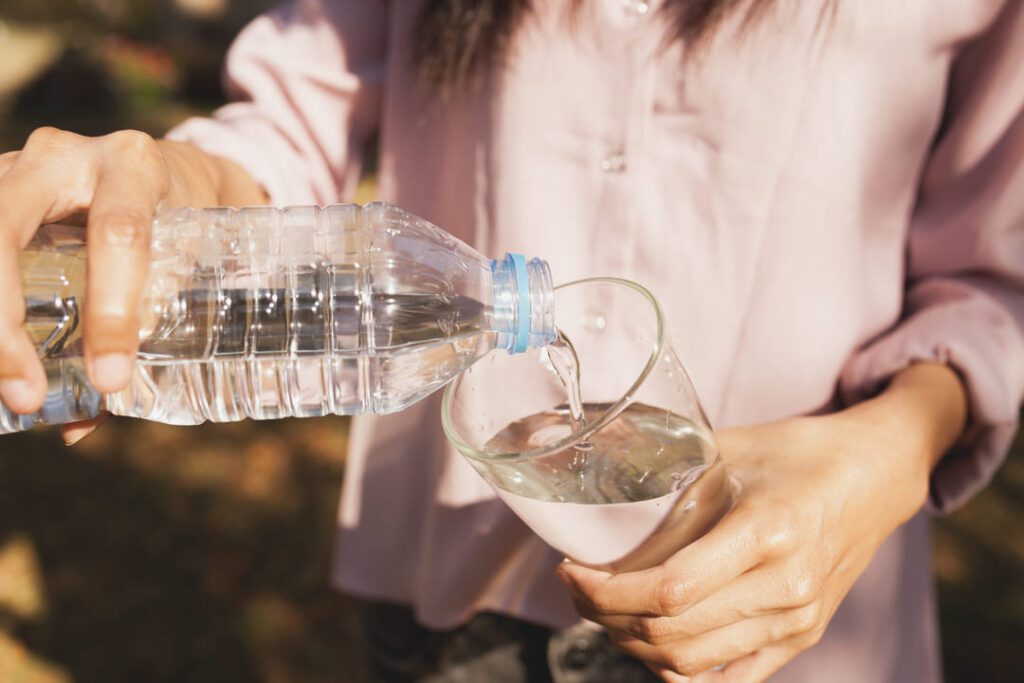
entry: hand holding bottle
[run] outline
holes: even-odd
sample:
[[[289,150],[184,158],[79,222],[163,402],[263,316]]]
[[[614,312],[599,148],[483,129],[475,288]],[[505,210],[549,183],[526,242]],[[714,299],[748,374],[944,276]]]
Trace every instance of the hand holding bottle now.
[[[491,260],[437,227],[391,204],[231,208],[194,206],[220,202],[203,198],[205,192],[179,192],[175,180],[206,179],[205,187],[223,188],[226,174],[203,176],[205,158],[189,147],[145,150],[142,139],[129,152],[139,158],[147,183],[137,183],[100,161],[96,188],[83,184],[79,194],[91,200],[89,229],[63,224],[43,225],[18,244],[25,329],[45,371],[46,394],[38,411],[0,403],[0,434],[25,430],[36,424],[78,424],[109,413],[175,424],[398,411],[432,392],[494,348],[519,353],[553,340],[550,272],[543,261],[510,254],[501,260]],[[127,203],[103,184],[103,172],[146,199]],[[181,174],[160,172],[160,161],[173,170],[178,151],[199,162]],[[56,216],[67,215],[86,203],[72,193]],[[193,204],[168,211],[168,203]]]
[[[38,409],[46,392],[46,379],[35,349],[22,327],[25,311],[20,278],[19,255],[41,224],[63,220],[87,211],[87,270],[84,342],[88,375],[96,388],[105,392],[118,390],[128,383],[138,343],[138,311],[148,267],[150,225],[155,212],[162,206],[261,203],[264,194],[246,172],[230,162],[204,154],[192,146],[155,140],[143,133],[125,130],[94,139],[51,128],[40,128],[31,135],[22,150],[0,155],[0,322],[0,398],[10,408],[23,414]]]

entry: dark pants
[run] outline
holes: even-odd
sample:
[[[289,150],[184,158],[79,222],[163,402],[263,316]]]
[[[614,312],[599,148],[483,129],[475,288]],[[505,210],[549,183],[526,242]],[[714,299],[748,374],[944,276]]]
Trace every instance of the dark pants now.
[[[371,680],[375,683],[573,683],[653,683],[660,680],[640,662],[620,652],[612,646],[605,634],[577,626],[563,631],[557,631],[494,613],[481,613],[462,626],[451,630],[437,631],[419,625],[408,607],[378,602],[360,601],[360,616],[371,666]]]

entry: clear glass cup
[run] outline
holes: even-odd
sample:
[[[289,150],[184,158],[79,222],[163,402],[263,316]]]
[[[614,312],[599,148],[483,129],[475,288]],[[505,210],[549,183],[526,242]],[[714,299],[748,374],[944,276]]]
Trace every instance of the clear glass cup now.
[[[494,352],[459,376],[443,393],[442,420],[447,437],[512,509],[546,542],[577,562],[617,572],[654,566],[710,529],[732,505],[732,487],[717,450],[712,433],[693,386],[668,336],[662,310],[650,292],[633,281],[596,277],[555,288],[555,325],[575,348],[580,370],[580,395],[585,407],[582,427],[570,419],[566,388],[553,369],[550,348],[533,349],[517,356]]]

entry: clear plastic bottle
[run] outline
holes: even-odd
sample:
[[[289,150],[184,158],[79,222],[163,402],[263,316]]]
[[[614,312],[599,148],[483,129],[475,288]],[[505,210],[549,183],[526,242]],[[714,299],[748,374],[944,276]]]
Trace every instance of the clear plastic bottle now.
[[[520,352],[555,339],[550,272],[545,262],[511,254],[498,261],[489,260],[442,230],[394,206],[378,203],[365,206],[176,210],[162,214],[154,222],[151,271],[143,305],[138,360],[130,386],[113,394],[99,394],[89,385],[83,362],[79,303],[85,290],[84,230],[60,225],[43,226],[22,255],[21,265],[27,309],[26,328],[37,345],[50,383],[44,407],[33,415],[16,415],[0,404],[0,433],[23,430],[37,423],[58,424],[93,416],[101,411],[175,424],[338,414],[396,412],[433,392],[492,349]]]

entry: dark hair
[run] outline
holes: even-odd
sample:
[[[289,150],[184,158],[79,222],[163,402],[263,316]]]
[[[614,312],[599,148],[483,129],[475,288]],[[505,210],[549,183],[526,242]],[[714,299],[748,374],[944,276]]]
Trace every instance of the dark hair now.
[[[490,67],[506,53],[516,29],[531,8],[532,0],[426,0],[417,28],[415,55],[421,78],[429,86],[441,88],[466,84],[477,70]],[[748,20],[774,4],[777,0],[666,0],[661,10],[668,17],[670,28],[667,38],[698,42],[707,37],[716,25],[731,12],[738,11],[742,5]],[[572,0],[572,6],[578,6],[582,0]]]

